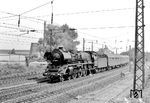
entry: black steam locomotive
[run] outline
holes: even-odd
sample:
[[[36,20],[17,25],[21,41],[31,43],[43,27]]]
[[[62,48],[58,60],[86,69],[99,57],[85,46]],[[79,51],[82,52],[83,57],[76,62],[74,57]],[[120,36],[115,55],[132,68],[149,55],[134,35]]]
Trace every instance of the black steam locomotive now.
[[[81,51],[76,53],[72,53],[67,51],[64,51],[63,48],[57,48],[59,49],[55,49],[51,52],[46,52],[44,56],[45,59],[49,62],[45,71],[42,75],[46,77],[50,79],[48,80],[54,80],[52,79],[57,78],[61,81],[66,80],[77,78],[82,76],[86,76],[90,74],[93,74],[100,71],[104,70],[108,70],[123,66],[127,65],[129,62],[129,58],[128,56],[111,54],[99,54],[93,51]]]

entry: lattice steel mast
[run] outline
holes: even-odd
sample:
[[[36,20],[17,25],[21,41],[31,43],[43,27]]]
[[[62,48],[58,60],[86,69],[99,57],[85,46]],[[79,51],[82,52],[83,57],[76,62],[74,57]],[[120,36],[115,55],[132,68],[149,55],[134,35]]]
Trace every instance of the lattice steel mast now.
[[[134,70],[134,74],[133,89],[134,91],[138,90],[136,91],[144,89],[145,77],[145,72],[144,67],[145,63],[144,58],[145,55],[144,50],[144,25],[145,27],[144,22],[144,0],[136,0],[136,14],[135,29],[135,55]]]

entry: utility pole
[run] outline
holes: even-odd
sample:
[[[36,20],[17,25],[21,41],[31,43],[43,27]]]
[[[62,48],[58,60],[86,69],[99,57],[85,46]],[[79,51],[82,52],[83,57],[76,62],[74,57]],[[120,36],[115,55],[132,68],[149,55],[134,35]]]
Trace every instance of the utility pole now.
[[[144,49],[144,26],[145,28],[144,21],[144,0],[136,0],[136,14],[135,29],[135,53],[134,68],[134,75],[133,86],[133,90],[130,91],[130,97],[137,98],[142,98],[142,89],[144,89],[145,79],[145,72],[144,68],[145,64],[144,57],[145,56]]]
[[[118,49],[120,49],[116,47],[115,50],[116,48],[116,54],[118,54]]]
[[[85,51],[85,38],[83,38],[83,51]]]
[[[43,34],[44,40],[44,47],[46,48],[47,43],[46,40],[46,21],[44,21],[44,36]]]
[[[91,43],[91,51],[93,51],[93,41],[87,43]]]
[[[93,51],[93,40],[91,43],[91,51]]]
[[[55,0],[52,0],[51,3],[52,10],[51,15],[51,24],[53,24],[53,1]]]
[[[50,29],[50,51],[52,51],[52,37],[53,33],[52,29]],[[51,26],[53,23],[53,1],[55,0],[52,0],[51,3],[52,10],[51,15]]]
[[[118,49],[123,49],[118,47],[117,46],[117,42],[121,43],[122,42],[124,41],[119,41],[115,40],[115,46],[116,54],[118,54]]]
[[[98,43],[97,39],[95,42],[93,41],[87,43],[91,43],[91,51],[95,50],[94,49],[94,43],[97,44]]]
[[[104,49],[106,44],[106,42],[103,42],[102,45],[103,50]]]
[[[126,50],[126,52],[130,49],[128,48],[129,46],[129,39],[127,39]]]
[[[116,47],[117,40],[115,40],[115,45],[116,53],[117,55],[117,45]]]
[[[20,27],[20,15],[17,16],[19,16],[18,23],[18,27]]]

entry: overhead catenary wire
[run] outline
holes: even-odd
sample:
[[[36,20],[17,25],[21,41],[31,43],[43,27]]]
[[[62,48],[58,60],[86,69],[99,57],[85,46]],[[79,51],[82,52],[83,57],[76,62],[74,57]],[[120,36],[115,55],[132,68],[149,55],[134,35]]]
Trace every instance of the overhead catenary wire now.
[[[54,16],[58,16],[69,15],[84,14],[86,14],[90,13],[88,14],[93,13],[97,13],[104,12],[117,11],[128,10],[132,10],[133,9],[134,10],[136,8],[119,8],[117,9],[107,9],[101,10],[89,11],[77,12],[63,13],[58,13],[60,14],[55,13]],[[37,16],[32,16],[35,17],[40,17],[38,18],[43,17],[48,17],[52,15],[39,15]]]
[[[10,18],[19,16],[19,15],[12,13],[8,12],[0,11],[2,13],[9,14],[7,15],[11,15],[13,16],[9,16],[1,17],[0,19],[10,19]]]
[[[16,24],[12,24],[3,22],[0,22],[2,24],[6,25],[17,26]],[[22,28],[35,29],[35,28],[25,26],[21,26]]]
[[[20,26],[22,30],[23,29],[25,28],[26,29],[30,29],[38,31],[42,31],[44,30],[40,30],[40,29],[27,26],[22,25]],[[12,24],[3,22],[0,22],[1,24],[8,25],[12,26],[17,27],[17,25],[16,24]],[[16,29],[17,29],[18,28],[16,28]]]
[[[82,14],[93,13],[105,12],[108,11],[108,12],[113,11],[117,11],[128,10],[132,10],[133,9],[134,10],[136,8],[119,8],[117,9],[109,9],[99,10],[91,11],[77,12],[66,13],[54,14],[54,16],[68,15]],[[24,14],[32,11],[36,9],[38,9],[38,8],[50,3],[49,1],[48,3],[46,3],[33,9],[29,10],[28,11],[28,12],[27,11],[20,14],[21,17],[23,14]],[[37,19],[35,20],[46,21],[38,18],[34,18],[36,17],[40,17],[50,16],[52,15],[43,15],[45,16],[40,16],[26,17],[28,18]],[[19,16],[19,15],[11,13],[6,12],[2,12],[8,14],[15,16]],[[8,18],[12,16],[7,16],[9,17],[5,17],[3,18]],[[0,19],[1,19],[1,18],[0,17]]]
[[[21,15],[25,14],[37,9],[42,7],[51,3],[51,1],[50,1],[46,3],[38,6],[32,9],[26,11],[20,14]]]
[[[17,40],[13,39],[15,40],[7,39],[0,39],[1,40],[11,42],[11,41],[15,42],[13,41],[18,42],[22,42],[26,44],[28,44],[32,42],[33,41],[27,41]]]
[[[20,15],[21,16],[22,15],[30,12],[40,8],[51,3],[51,1],[48,2],[43,4],[31,9],[21,13],[17,15],[17,14],[10,13],[2,11],[0,11],[2,13],[9,14],[15,16],[19,16]]]
[[[83,34],[85,34],[87,36],[94,37],[92,38],[99,39],[110,39],[122,36],[121,34],[116,36],[114,36],[107,38],[109,37],[103,38],[99,37],[85,32],[84,33],[82,29],[80,30],[81,29],[77,29],[77,32]],[[90,28],[84,30],[88,30],[89,29],[89,30],[93,28]],[[109,29],[108,27],[107,29]]]
[[[0,11],[3,13],[8,14],[13,16],[11,16],[1,17],[0,19],[3,19],[12,17],[21,16],[21,17],[33,19],[41,21],[45,21],[45,20],[33,17],[22,16],[22,15],[12,13],[8,12],[6,12]],[[17,19],[18,19],[18,18],[17,17]]]
[[[46,20],[33,17],[24,16],[20,16],[26,19],[29,18],[27,19],[32,19],[40,21],[44,22],[42,21],[46,21]]]
[[[83,13],[96,13],[96,12],[104,12],[104,11],[118,11],[118,10],[129,10],[129,9],[133,9],[133,8],[124,8],[124,9],[108,9],[108,10],[99,10],[99,11],[75,12],[75,13],[71,13],[71,16],[73,14],[74,15],[74,14],[83,14]],[[109,28],[112,29],[112,28],[126,28],[126,26],[120,26],[120,27],[95,27],[95,28],[77,28],[81,30],[88,30],[88,29],[109,29]],[[31,18],[36,20],[40,20],[40,19],[38,19],[33,17],[25,17],[23,16],[24,18]],[[39,7],[36,7],[36,8],[32,9],[23,13],[28,13],[28,12],[32,11]],[[7,13],[15,16],[19,16],[11,13]],[[61,15],[67,14],[68,15],[68,13],[65,13]],[[41,21],[45,21],[41,19]],[[59,13],[58,15],[60,15]],[[69,15],[70,15],[70,12]],[[11,28],[11,27],[8,27]],[[134,27],[132,26],[132,27]],[[41,6],[42,6],[42,5]],[[43,6],[44,6],[44,5]],[[39,6],[40,7],[40,6]],[[57,15],[57,14],[56,14]],[[14,28],[13,28],[14,29]]]
[[[136,8],[120,8],[118,9],[107,9],[101,10],[91,11],[77,12],[67,13],[55,14],[55,16],[68,15],[82,14],[95,13],[103,12],[110,11],[116,11],[129,10],[134,10]]]
[[[43,30],[40,30],[35,28],[27,27],[26,26],[21,26],[21,28],[17,28],[15,24],[8,24],[6,23],[7,25],[11,25],[12,26],[0,25],[0,28],[8,28],[8,29],[13,29],[13,30],[26,30],[26,31],[35,30],[36,32],[35,33],[40,33],[40,34],[43,33]],[[12,27],[13,26],[13,27]]]
[[[18,28],[14,27],[12,27],[0,25],[0,27],[5,28],[14,29],[18,30]]]
[[[76,28],[80,30],[95,29],[110,29],[123,28],[132,28],[136,26],[113,26],[111,27],[96,27],[84,28]]]
[[[102,46],[103,47],[105,45],[109,46],[110,48],[110,46],[114,48],[115,48],[115,46],[111,46],[113,43],[114,45],[114,43],[115,38],[120,36],[120,37],[123,35],[119,35],[117,36],[113,36],[108,38],[106,37],[107,38],[95,37],[94,35],[95,39],[93,39],[85,38],[86,42],[88,43],[90,41],[97,41],[95,40],[99,41],[96,43],[97,47],[101,47]],[[83,38],[79,37],[79,39],[78,37],[76,41],[80,41],[81,45],[82,44]],[[90,34],[85,33],[83,33],[87,35],[86,36]],[[92,34],[91,37],[93,37]],[[122,42],[127,42],[125,41],[124,41]],[[114,39],[112,39],[113,37]]]
[[[40,24],[44,25],[42,24],[44,24],[44,20],[42,21],[40,21],[36,19],[27,18],[23,17],[24,18],[20,18],[31,22],[37,23]],[[45,19],[45,21],[46,21],[46,20]]]
[[[2,12],[10,15],[11,15],[13,16],[4,17],[0,18],[1,19],[7,19],[7,20],[11,18],[9,17],[16,17],[17,16],[18,17],[19,16],[21,20],[22,19],[25,19],[38,23],[44,24],[44,21],[48,21],[49,20],[46,20],[38,18],[25,16],[19,15],[13,13],[6,12]],[[18,20],[18,18],[15,19]],[[36,20],[38,21],[33,21]],[[39,22],[40,21],[42,22]],[[49,21],[49,22],[50,22],[51,21]]]
[[[17,17],[15,16],[4,16],[6,17],[1,17],[0,19],[9,19],[7,18]]]
[[[111,9],[103,10],[91,11],[81,12],[69,13],[65,13],[61,15],[68,14],[70,15],[71,14],[76,14],[89,13],[93,13],[105,11],[112,11],[125,10],[129,10],[134,8],[124,8],[120,9]],[[122,26],[118,27],[105,27],[91,28],[77,28],[79,29],[83,29],[81,30],[86,29],[84,30],[91,29],[100,29],[113,28],[126,28],[126,26]],[[34,19],[34,20],[42,21],[41,24],[43,24],[43,21],[47,21],[45,20],[33,17],[21,16],[23,19]],[[7,14],[14,15],[12,16],[7,17],[9,18],[10,17],[19,16],[19,15],[11,13],[6,12],[2,12]],[[46,3],[42,5],[28,11],[28,12],[36,9],[37,8],[41,7],[47,4],[47,3]],[[21,14],[27,13],[25,12]],[[61,14],[57,14],[55,15],[59,15]],[[47,2],[49,3],[51,2]],[[35,22],[37,21],[33,21]],[[39,21],[38,23],[40,23]],[[32,21],[33,20],[31,20],[31,21]],[[132,27],[133,27],[133,26],[132,25]]]
[[[3,39],[5,38],[1,39],[0,37],[0,43],[6,44],[7,46],[8,42],[10,44],[14,44],[18,43],[18,45],[29,45],[27,46],[32,45],[30,44],[34,41],[24,41],[17,39],[12,39],[14,40],[10,39]]]
[[[77,29],[79,33],[82,33],[82,34],[87,34],[88,36],[91,36],[95,38],[98,38],[97,36],[93,36],[87,33],[81,32],[80,30],[87,30],[87,29],[114,29],[114,28],[127,28],[127,27],[134,27],[134,26],[117,26],[117,27],[96,27],[96,28],[79,28]],[[1,24],[0,27],[4,27],[5,28],[15,29],[18,30],[18,28],[15,28],[16,27],[2,26]],[[33,28],[32,28],[33,29]],[[79,29],[79,30],[78,29]],[[104,38],[103,38],[104,39]]]
[[[6,41],[3,41],[0,39],[1,40],[0,43],[2,43],[6,45],[11,44],[16,44],[16,42],[11,42],[4,40]],[[31,41],[30,43],[23,43],[19,42],[18,45],[24,45],[28,46],[31,45]]]
[[[35,39],[39,39],[40,37],[39,38],[35,37],[23,36],[21,36],[14,34],[2,33],[0,33],[0,35],[5,35],[18,37],[25,38]]]
[[[19,38],[14,37],[16,38],[11,38],[6,36],[2,38],[1,39],[1,40],[6,41],[13,42],[11,41],[15,42],[13,41],[18,42],[30,43],[34,41],[33,40],[33,39],[20,38],[18,37]],[[34,40],[35,41],[37,42],[37,39]]]
[[[18,15],[13,13],[2,11],[0,11],[2,13],[14,16],[18,16]]]
[[[19,18],[11,18],[13,19],[9,18],[8,17],[7,22],[10,21],[15,21]],[[1,20],[0,21],[5,21],[7,20],[3,19]]]

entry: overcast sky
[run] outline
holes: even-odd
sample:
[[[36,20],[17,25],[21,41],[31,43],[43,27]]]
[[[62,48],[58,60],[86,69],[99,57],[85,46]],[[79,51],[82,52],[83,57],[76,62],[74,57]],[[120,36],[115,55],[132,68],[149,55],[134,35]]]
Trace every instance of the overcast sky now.
[[[115,47],[120,48],[119,51],[125,51],[127,46],[132,45],[130,46],[134,47],[134,42],[135,30],[134,25],[135,27],[135,0],[54,0],[53,6],[54,18],[54,24],[59,25],[67,24],[71,27],[76,28],[79,36],[78,39],[81,42],[77,49],[82,50],[82,39],[85,38],[86,42],[86,49],[90,49],[90,41],[98,41],[98,43],[94,45],[94,51],[102,47],[105,43],[110,49],[114,50]],[[52,12],[50,3],[42,7],[37,9],[30,12],[23,13],[34,8],[38,6],[49,2],[51,0],[1,0],[0,3],[0,49],[13,49],[11,48],[20,49],[30,49],[30,42],[37,42],[38,38],[43,37],[43,22],[42,20],[47,20],[49,23],[51,19],[51,12]],[[150,48],[148,47],[150,35],[149,36],[150,26],[150,17],[149,13],[150,9],[150,0],[145,0],[145,26],[146,24],[145,31],[145,51],[150,51]],[[28,30],[29,29],[35,29],[39,32],[26,34],[22,36],[16,36],[26,33],[24,32],[19,32],[19,28],[17,26],[18,16],[6,18],[3,17],[13,16],[7,13],[18,14],[16,15],[22,14],[20,22],[20,28]],[[32,17],[36,19],[33,19],[27,17]],[[108,28],[110,27],[117,27],[115,28]],[[41,20],[36,20],[38,19],[43,19]],[[117,41],[115,44],[115,40]]]

